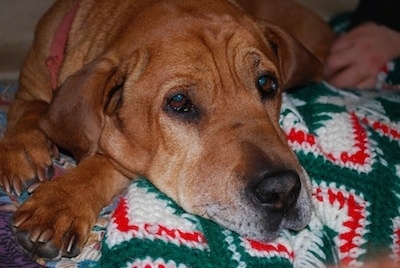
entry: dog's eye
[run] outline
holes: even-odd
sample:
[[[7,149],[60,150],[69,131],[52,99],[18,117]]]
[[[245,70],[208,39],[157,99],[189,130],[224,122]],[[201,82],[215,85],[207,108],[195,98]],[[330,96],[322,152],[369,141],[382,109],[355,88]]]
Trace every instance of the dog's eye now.
[[[261,94],[262,99],[270,98],[271,97],[277,92],[278,88],[278,84],[276,80],[272,75],[263,74],[258,77],[256,82],[257,86],[258,89]]]
[[[164,111],[172,115],[177,115],[181,118],[191,122],[195,122],[199,119],[199,115],[196,108],[190,100],[185,94],[181,93],[177,93],[167,98],[165,108],[164,106]]]
[[[177,95],[172,96],[168,102],[169,107],[174,111],[178,113],[184,113],[191,112],[194,108],[193,104],[191,103],[185,95],[181,94],[175,94]]]
[[[178,115],[185,119],[190,121],[197,120],[198,118],[198,114],[196,108],[186,95],[182,93],[178,93],[171,96],[171,97],[167,98],[166,106],[165,107],[165,111],[172,114]]]

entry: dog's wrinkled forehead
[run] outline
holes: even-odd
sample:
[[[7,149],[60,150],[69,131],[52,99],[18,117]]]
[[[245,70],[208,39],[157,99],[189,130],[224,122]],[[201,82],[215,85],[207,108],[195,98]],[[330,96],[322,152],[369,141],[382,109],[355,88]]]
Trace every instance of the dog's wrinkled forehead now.
[[[237,36],[241,36],[241,41],[245,41],[250,38],[260,44],[264,42],[262,33],[254,21],[235,5],[226,1],[215,0],[200,4],[195,1],[180,1],[172,5],[168,1],[154,6],[150,6],[139,14],[135,21],[141,23],[132,23],[135,31],[140,32],[141,40],[135,40],[139,45],[146,46],[152,45],[157,48],[163,45],[170,45],[179,40],[191,40],[195,37],[204,42],[210,41],[221,44],[233,37]],[[152,25],[152,27],[146,27],[146,25]]]
[[[211,71],[215,73],[216,70],[210,70],[211,65],[220,65],[211,67],[216,67],[219,69],[217,73],[224,77],[231,76],[233,73],[220,73],[225,68],[237,68],[243,62],[247,60],[252,60],[256,65],[259,59],[253,58],[249,59],[256,54],[267,59],[271,62],[271,68],[278,66],[277,58],[262,32],[258,27],[257,24],[240,11],[233,7],[236,12],[233,14],[224,12],[218,13],[213,12],[207,13],[200,13],[180,12],[178,17],[171,20],[168,19],[169,15],[163,15],[164,17],[159,19],[157,25],[151,28],[144,38],[140,42],[140,49],[146,50],[149,56],[151,64],[153,67],[151,71],[157,73],[159,80],[171,73],[177,74],[177,68],[187,68],[186,72],[190,74]],[[250,66],[241,66],[248,69]]]

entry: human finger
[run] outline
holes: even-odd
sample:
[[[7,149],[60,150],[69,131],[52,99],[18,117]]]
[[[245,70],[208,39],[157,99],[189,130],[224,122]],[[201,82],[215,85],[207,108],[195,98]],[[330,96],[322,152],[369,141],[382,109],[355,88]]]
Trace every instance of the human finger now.
[[[356,62],[351,65],[347,67],[340,70],[333,75],[326,79],[328,83],[338,88],[356,88],[359,86],[366,86],[367,81],[369,82],[370,77],[375,77],[370,72],[370,70],[365,70],[362,64],[358,64],[358,62]]]
[[[355,61],[357,60],[354,51],[353,46],[349,46],[351,47],[346,47],[345,49],[339,50],[328,55],[328,56],[325,62],[323,71],[324,77],[328,79],[335,75],[337,73],[344,69],[345,69],[354,64]]]

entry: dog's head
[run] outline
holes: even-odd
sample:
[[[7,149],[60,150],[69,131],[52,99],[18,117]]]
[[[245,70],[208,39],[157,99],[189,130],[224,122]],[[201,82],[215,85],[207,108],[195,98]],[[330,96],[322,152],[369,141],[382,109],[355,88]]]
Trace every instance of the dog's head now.
[[[121,172],[130,177],[145,176],[188,211],[207,217],[243,235],[262,240],[274,239],[282,228],[297,230],[304,228],[309,221],[311,212],[310,185],[307,177],[287,143],[278,123],[282,91],[293,86],[314,80],[320,69],[319,62],[295,40],[275,26],[253,20],[236,7],[224,1],[209,0],[201,5],[195,1],[184,1],[173,6],[163,3],[144,10],[123,32],[124,38],[66,80],[59,89],[42,121],[43,130],[57,143],[69,149],[79,158],[98,153],[106,155]]]

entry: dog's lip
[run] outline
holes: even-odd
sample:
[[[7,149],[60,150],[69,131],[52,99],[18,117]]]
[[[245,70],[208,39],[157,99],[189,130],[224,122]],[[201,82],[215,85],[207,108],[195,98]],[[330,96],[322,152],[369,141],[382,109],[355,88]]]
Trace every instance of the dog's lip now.
[[[282,224],[283,228],[295,231],[300,231],[307,227],[308,224],[310,223],[313,211],[314,210],[313,205],[311,198],[311,182],[306,177],[307,181],[306,182],[302,181],[302,188],[295,207],[288,211],[283,219],[283,223]],[[306,176],[308,176],[306,172]]]
[[[293,223],[288,223],[283,212],[281,216],[275,219],[275,224],[272,224],[268,217],[260,217],[256,220],[251,220],[248,222],[240,221],[236,221],[233,219],[222,217],[219,214],[215,209],[221,209],[211,206],[203,216],[204,216],[215,222],[221,226],[225,228],[235,232],[242,237],[246,239],[256,240],[262,242],[269,242],[279,237],[279,234],[285,229],[296,231],[299,231],[303,229],[307,226],[308,222],[302,222],[295,225]],[[270,225],[274,225],[274,227]],[[290,225],[286,226],[288,224]]]
[[[297,208],[296,210],[291,212],[284,217],[282,221],[282,225],[283,229],[286,229],[294,231],[300,231],[307,227],[311,219],[311,213],[306,212],[308,213],[300,212]],[[295,219],[296,220],[291,220],[291,219]],[[310,211],[312,210],[307,210]],[[294,215],[296,216],[291,216]]]
[[[244,230],[239,227],[234,223],[228,220],[218,217],[214,217],[210,219],[217,223],[220,225],[225,228],[237,233],[240,236],[246,239],[256,240],[262,242],[268,242],[272,241],[277,238],[278,238],[283,228],[282,229],[281,225],[275,230],[270,231],[266,232],[265,230],[257,230],[257,228],[252,229],[254,230],[244,229]],[[252,225],[248,225],[249,228]]]

